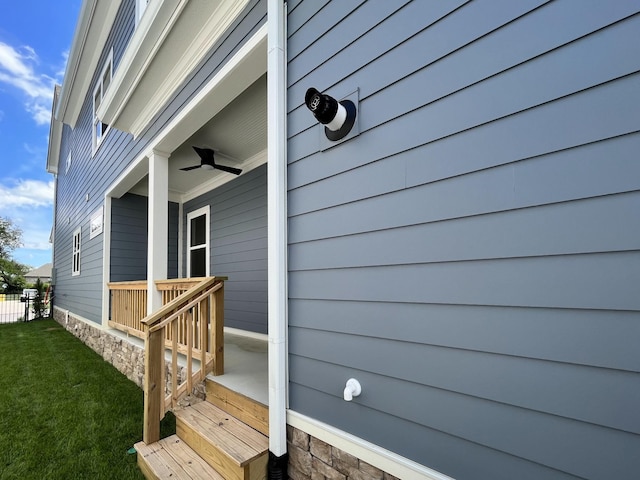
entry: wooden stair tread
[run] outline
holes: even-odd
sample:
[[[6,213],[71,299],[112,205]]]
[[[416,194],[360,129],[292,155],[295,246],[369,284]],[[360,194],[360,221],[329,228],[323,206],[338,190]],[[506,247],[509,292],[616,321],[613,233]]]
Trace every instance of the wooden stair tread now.
[[[176,435],[173,435],[148,446],[143,441],[134,445],[138,455],[138,463],[146,478],[162,480],[193,480],[206,478],[216,480],[225,480],[222,476],[208,464],[192,449]]]
[[[207,402],[201,402],[184,409],[174,412],[178,423],[182,422],[198,433],[209,443],[217,448],[238,466],[243,467],[267,452],[269,443],[268,437],[257,431],[223,410]]]

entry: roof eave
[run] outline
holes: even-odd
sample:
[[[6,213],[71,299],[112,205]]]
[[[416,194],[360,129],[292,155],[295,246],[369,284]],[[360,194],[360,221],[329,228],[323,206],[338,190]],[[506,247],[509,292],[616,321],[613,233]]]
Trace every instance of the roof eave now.
[[[58,104],[60,93],[62,87],[59,85],[55,85],[54,91],[50,124],[48,150],[47,154],[46,169],[48,172],[54,175],[58,173],[59,158],[63,126],[62,122],[55,119],[55,112]]]
[[[104,46],[122,0],[114,0],[107,2],[95,0],[84,0],[82,5],[66,67],[60,98],[55,114],[56,119],[74,128],[95,71]]]

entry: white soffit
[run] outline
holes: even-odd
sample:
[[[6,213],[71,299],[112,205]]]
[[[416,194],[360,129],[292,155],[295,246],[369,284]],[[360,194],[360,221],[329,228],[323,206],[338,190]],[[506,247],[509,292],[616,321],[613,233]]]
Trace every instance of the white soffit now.
[[[63,124],[55,118],[55,112],[57,107],[61,89],[61,85],[55,85],[52,106],[52,113],[50,122],[50,126],[46,168],[47,172],[53,174],[57,174],[58,170]]]
[[[84,0],[82,6],[65,71],[63,84],[57,109],[55,113],[56,119],[74,128],[99,60],[122,0],[101,1],[95,0]]]
[[[248,0],[232,0],[210,1],[164,0],[150,3],[116,70],[113,80],[97,113],[103,122],[137,136],[145,129],[151,120],[174,94],[177,89],[193,71],[247,5]]]
[[[199,91],[180,112],[174,115],[153,143],[153,148],[168,152],[173,152],[217,114],[221,111],[265,73],[267,68],[267,27],[265,23],[239,50]]]

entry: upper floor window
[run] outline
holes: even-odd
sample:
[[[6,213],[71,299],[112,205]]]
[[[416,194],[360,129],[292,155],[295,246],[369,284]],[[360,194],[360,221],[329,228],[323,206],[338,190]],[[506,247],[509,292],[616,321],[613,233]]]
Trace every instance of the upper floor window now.
[[[101,103],[105,93],[112,80],[113,70],[113,52],[111,52],[103,68],[95,88],[93,96],[93,151],[95,152],[103,139],[109,127],[109,126],[99,120],[96,114],[97,110]]]
[[[149,2],[149,0],[136,0],[136,12],[135,23],[137,26],[144,13]]]

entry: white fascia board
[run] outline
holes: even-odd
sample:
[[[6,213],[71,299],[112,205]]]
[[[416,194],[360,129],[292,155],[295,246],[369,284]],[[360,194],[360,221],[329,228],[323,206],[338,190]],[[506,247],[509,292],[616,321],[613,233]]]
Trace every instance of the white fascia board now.
[[[140,24],[119,65],[111,85],[97,113],[102,121],[137,137],[147,126],[151,120],[173,95],[177,89],[192,72],[247,5],[248,0],[222,0],[218,2],[194,2],[165,0],[148,4],[153,10],[145,13]]]
[[[58,172],[59,159],[63,126],[61,122],[55,119],[55,112],[60,94],[61,86],[55,84],[52,106],[52,113],[50,123],[49,137],[46,167],[47,172],[56,175]]]
[[[106,41],[114,22],[121,0],[102,1],[94,0],[85,0],[82,6],[66,68],[59,103],[55,113],[56,119],[74,128]]]

